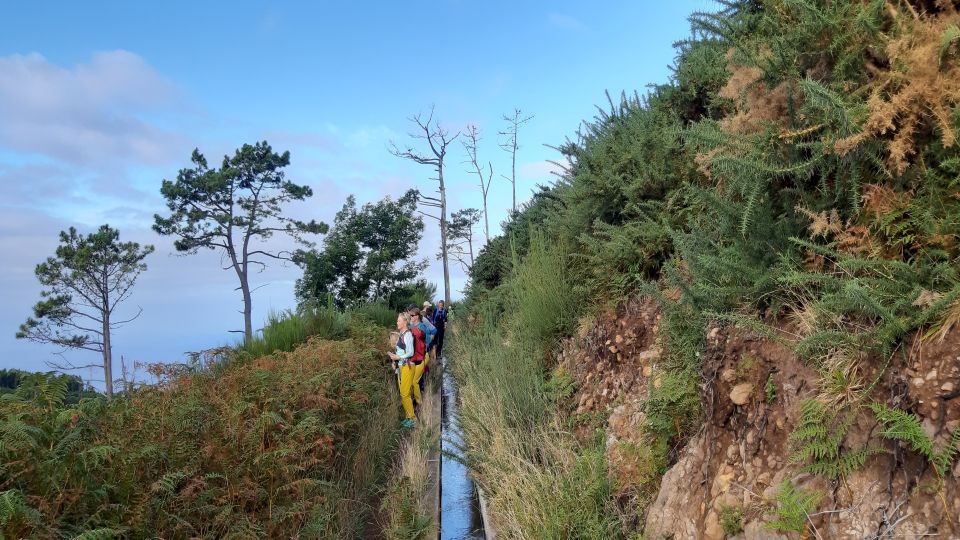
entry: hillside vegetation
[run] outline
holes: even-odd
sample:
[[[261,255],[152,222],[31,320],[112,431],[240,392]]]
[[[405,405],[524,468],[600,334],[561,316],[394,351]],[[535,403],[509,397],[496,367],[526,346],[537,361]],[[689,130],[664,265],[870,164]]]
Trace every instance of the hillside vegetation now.
[[[15,392],[0,397],[0,538],[194,538],[307,537],[339,538],[359,536],[370,514],[371,494],[385,482],[397,434],[397,400],[383,365],[386,332],[361,318],[318,309],[278,318],[243,351],[223,350],[220,359],[201,369],[166,370],[162,384],[129,391],[109,402],[99,396],[67,404],[67,379],[38,374],[26,377]]]
[[[956,138],[960,92],[960,13],[951,1],[766,0],[721,2],[718,13],[693,13],[691,38],[678,43],[672,78],[643,95],[625,95],[600,110],[561,151],[567,160],[565,172],[505,224],[505,234],[491,242],[475,261],[469,294],[470,322],[461,325],[455,346],[469,459],[492,502],[499,532],[513,538],[608,538],[642,531],[639,519],[659,488],[659,479],[705,422],[704,397],[715,381],[704,371],[703,354],[710,325],[734,325],[780,341],[818,376],[796,442],[795,463],[836,482],[885,451],[844,446],[847,431],[859,418],[874,422],[887,440],[902,441],[895,452],[926,456],[941,479],[932,492],[944,491],[944,475],[952,465],[960,430],[948,424],[936,440],[922,430],[910,399],[895,399],[886,377],[903,366],[910,349],[945,338],[960,321],[960,158]],[[614,497],[603,457],[603,418],[559,413],[577,386],[569,373],[554,366],[561,338],[587,336],[595,313],[610,311],[643,294],[658,303],[656,381],[643,397],[641,474],[630,498]],[[781,493],[795,505],[793,521],[769,519],[772,529],[803,531],[812,499],[786,482]]]

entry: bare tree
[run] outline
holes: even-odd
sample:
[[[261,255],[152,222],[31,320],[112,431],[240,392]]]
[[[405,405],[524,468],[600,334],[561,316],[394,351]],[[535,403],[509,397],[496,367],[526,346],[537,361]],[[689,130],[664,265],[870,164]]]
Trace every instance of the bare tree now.
[[[477,175],[482,194],[485,235],[486,243],[490,238],[488,212],[488,195],[492,180],[492,165],[488,160],[487,167],[487,173],[485,178],[483,168],[480,166],[477,155],[478,149],[478,144],[481,138],[479,128],[472,124],[466,127],[465,139],[462,143],[468,155],[468,160],[464,163],[469,163],[471,167],[470,173]]]
[[[500,144],[500,147],[511,154],[511,176],[501,175],[512,183],[512,210],[515,214],[517,208],[516,201],[516,158],[519,147],[518,142],[518,135],[520,127],[532,119],[533,115],[524,117],[521,109],[516,108],[511,116],[504,115],[502,119],[508,123],[507,128],[503,131],[499,132],[499,135],[505,138]]]
[[[447,129],[441,127],[434,119],[434,107],[431,106],[429,114],[425,119],[422,112],[408,119],[416,125],[416,132],[409,134],[412,139],[426,141],[430,152],[422,152],[411,146],[400,148],[391,140],[390,151],[394,156],[432,167],[437,175],[431,179],[438,182],[438,198],[420,194],[420,204],[438,209],[439,216],[419,211],[422,215],[435,219],[439,222],[441,239],[441,254],[444,274],[445,302],[448,306],[451,298],[447,233],[447,205],[444,174],[445,170],[445,160],[448,148],[459,136],[461,132],[451,135]]]

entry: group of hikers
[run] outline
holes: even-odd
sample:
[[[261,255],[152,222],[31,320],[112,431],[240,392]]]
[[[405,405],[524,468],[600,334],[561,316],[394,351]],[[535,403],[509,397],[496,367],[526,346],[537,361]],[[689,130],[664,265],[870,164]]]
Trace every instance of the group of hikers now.
[[[435,309],[428,300],[420,307],[411,304],[397,315],[397,332],[394,339],[395,351],[389,353],[393,369],[397,376],[401,400],[405,418],[402,422],[402,427],[411,428],[415,426],[425,380],[423,375],[429,372],[430,358],[441,359],[448,310],[441,299]]]

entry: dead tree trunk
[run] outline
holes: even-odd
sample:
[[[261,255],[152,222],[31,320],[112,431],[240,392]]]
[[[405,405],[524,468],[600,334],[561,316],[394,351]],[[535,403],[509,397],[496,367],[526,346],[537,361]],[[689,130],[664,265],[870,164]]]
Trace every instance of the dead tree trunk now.
[[[507,128],[498,134],[505,138],[500,147],[511,154],[511,177],[502,176],[511,182],[512,186],[512,212],[516,213],[517,209],[516,200],[516,162],[517,152],[519,148],[518,141],[519,128],[533,118],[533,115],[524,117],[520,109],[515,109],[511,117],[504,114],[503,118],[507,123]]]
[[[434,109],[432,106],[429,114],[425,119],[421,113],[409,119],[416,124],[417,130],[410,134],[410,138],[425,140],[429,148],[429,152],[422,152],[408,145],[402,149],[392,142],[390,152],[398,157],[412,161],[418,164],[432,167],[437,175],[433,179],[438,182],[438,197],[433,197],[420,194],[419,204],[438,209],[438,216],[423,212],[423,215],[436,219],[439,223],[441,239],[441,257],[443,266],[444,280],[445,303],[449,305],[451,297],[447,236],[448,232],[446,191],[445,186],[445,159],[448,147],[461,133],[452,134],[434,121]]]
[[[478,145],[480,138],[480,130],[474,125],[468,125],[464,140],[462,143],[468,155],[468,163],[472,166],[470,172],[477,175],[481,189],[483,206],[484,228],[486,242],[488,243],[490,238],[488,211],[488,195],[492,180],[492,165],[488,160],[487,174],[485,178],[483,170],[478,161]],[[471,265],[472,263],[472,252],[471,254]]]

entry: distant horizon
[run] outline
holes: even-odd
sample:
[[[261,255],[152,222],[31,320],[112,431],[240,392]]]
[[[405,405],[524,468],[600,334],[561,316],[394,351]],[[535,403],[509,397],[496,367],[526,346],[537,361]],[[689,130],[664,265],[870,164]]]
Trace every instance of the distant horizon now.
[[[696,9],[711,9],[713,1],[691,0],[653,6],[614,2],[601,6],[559,1],[547,8],[498,2],[478,4],[449,0],[415,11],[389,3],[341,6],[239,3],[222,12],[214,7],[176,2],[159,6],[117,3],[96,13],[80,5],[10,7],[0,29],[0,176],[5,189],[0,227],[0,249],[5,254],[0,289],[6,301],[0,320],[0,367],[44,372],[56,348],[13,338],[17,328],[32,312],[41,288],[32,270],[56,249],[58,232],[73,226],[86,235],[104,222],[120,230],[121,240],[156,245],[126,309],[143,308],[143,316],[114,333],[116,374],[121,363],[182,361],[184,353],[238,342],[232,331],[243,327],[235,275],[221,269],[217,252],[178,257],[170,240],[150,231],[154,213],[165,213],[159,184],[189,165],[190,152],[196,147],[214,164],[243,144],[266,139],[276,151],[291,151],[290,180],[313,187],[314,197],[289,207],[293,216],[330,222],[351,193],[360,205],[415,188],[427,192],[435,188],[428,171],[388,154],[388,142],[408,143],[409,117],[434,106],[442,124],[456,131],[473,122],[483,130],[479,160],[493,162],[495,177],[490,197],[490,235],[499,235],[510,206],[508,154],[499,148],[497,133],[506,126],[500,117],[516,108],[535,117],[519,133],[517,206],[540,184],[550,184],[561,156],[547,146],[559,146],[611,96],[668,81],[675,52],[670,44],[689,35],[687,16]],[[292,289],[300,268],[278,264],[253,277],[255,329],[260,327],[269,312],[296,308]],[[480,190],[463,163],[463,151],[458,142],[448,160],[450,211],[481,206]],[[443,291],[442,270],[435,257],[439,242],[436,224],[428,219],[419,254],[431,264],[423,276]],[[451,262],[451,288],[458,299],[467,279],[462,270]],[[64,358],[78,364],[97,363],[95,353],[69,350]],[[417,25],[431,28],[431,38],[425,42]],[[69,372],[87,380],[87,370]],[[474,234],[483,241],[482,224]]]

